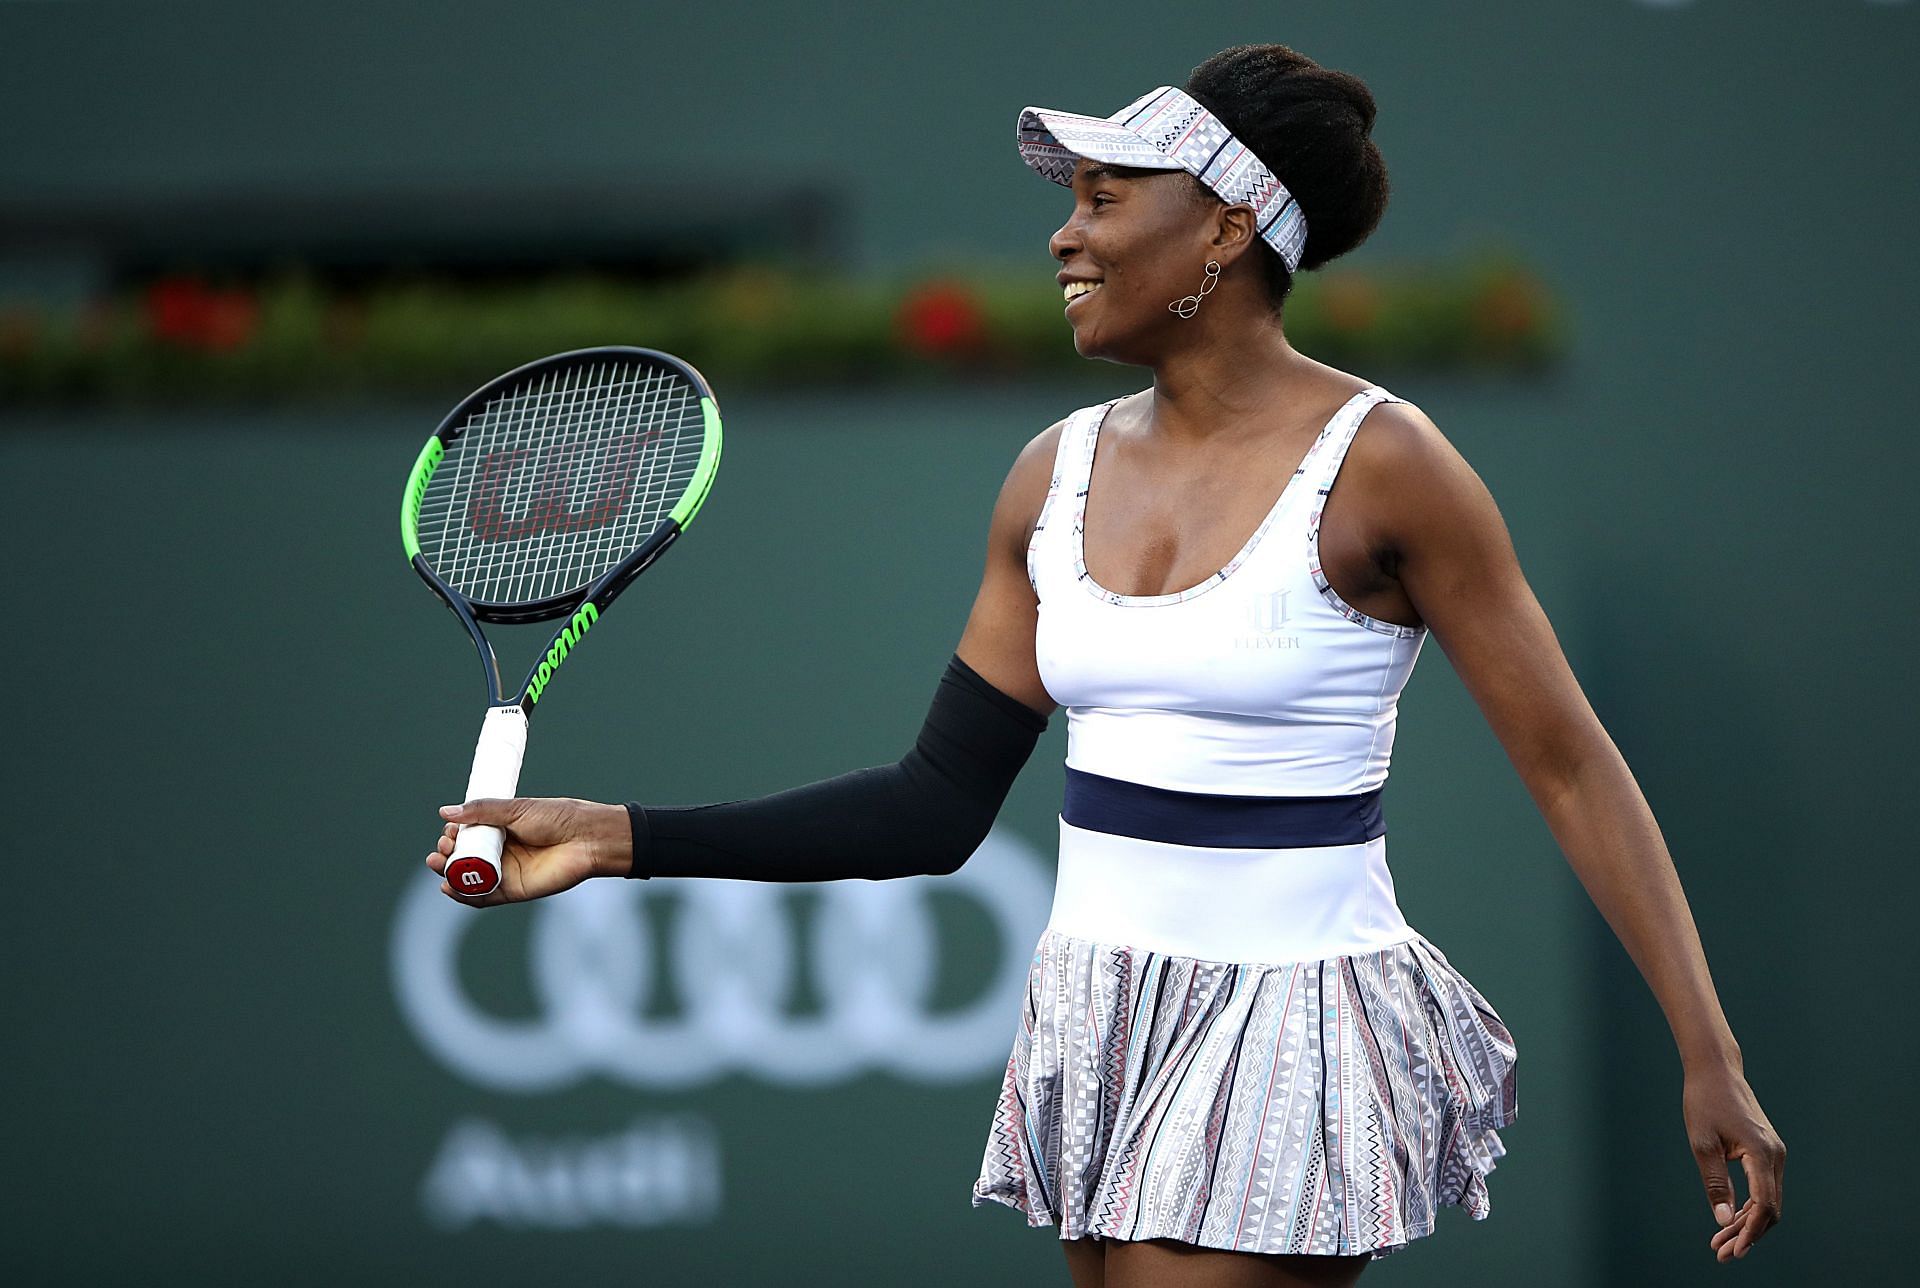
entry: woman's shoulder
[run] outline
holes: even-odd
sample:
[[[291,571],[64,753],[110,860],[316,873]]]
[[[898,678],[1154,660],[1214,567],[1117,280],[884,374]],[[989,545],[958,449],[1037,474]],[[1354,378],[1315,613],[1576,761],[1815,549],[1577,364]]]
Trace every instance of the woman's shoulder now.
[[[1069,432],[1088,417],[1102,413],[1119,398],[1080,408],[1054,422],[1027,441],[1015,458],[1003,484],[996,506],[995,524],[1004,524],[1019,531],[1022,546],[1038,521],[1052,487],[1061,448]]]
[[[1340,473],[1349,506],[1357,504],[1365,525],[1373,532],[1379,544],[1403,551],[1436,536],[1458,535],[1463,528],[1483,523],[1495,512],[1486,485],[1455,445],[1422,409],[1410,403],[1382,401],[1371,409],[1354,438]]]
[[[1054,422],[1027,441],[1014,460],[1001,493],[1002,505],[1014,500],[1020,509],[1029,510],[1036,519],[1050,489],[1063,444],[1071,434],[1084,434],[1091,424],[1121,404],[1132,404],[1151,395],[1151,388],[1078,408]]]
[[[1355,435],[1343,469],[1350,474],[1359,474],[1397,485],[1410,485],[1438,470],[1452,469],[1463,462],[1457,449],[1423,409],[1392,394],[1370,408]]]
[[[1006,477],[1001,493],[1001,505],[1036,519],[1050,487],[1062,438],[1073,419],[1071,415],[1055,422],[1030,439],[1018,453]]]

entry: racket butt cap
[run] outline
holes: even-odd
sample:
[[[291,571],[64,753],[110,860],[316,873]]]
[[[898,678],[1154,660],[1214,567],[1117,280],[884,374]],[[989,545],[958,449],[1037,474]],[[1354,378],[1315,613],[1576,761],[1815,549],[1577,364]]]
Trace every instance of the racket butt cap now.
[[[463,857],[455,859],[448,864],[444,874],[449,887],[463,898],[482,898],[494,892],[501,882],[498,866],[481,857]]]

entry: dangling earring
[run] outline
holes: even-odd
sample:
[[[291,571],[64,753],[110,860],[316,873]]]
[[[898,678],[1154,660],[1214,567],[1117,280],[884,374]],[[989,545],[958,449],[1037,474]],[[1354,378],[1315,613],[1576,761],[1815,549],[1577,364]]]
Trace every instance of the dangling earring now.
[[[1190,318],[1196,314],[1203,298],[1214,289],[1221,270],[1219,263],[1210,260],[1205,267],[1206,279],[1198,292],[1175,301],[1168,305],[1169,310],[1184,318]]]

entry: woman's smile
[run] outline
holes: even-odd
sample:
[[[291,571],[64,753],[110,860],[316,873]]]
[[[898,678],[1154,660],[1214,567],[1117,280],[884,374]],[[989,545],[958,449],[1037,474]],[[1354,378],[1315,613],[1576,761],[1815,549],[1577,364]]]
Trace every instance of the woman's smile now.
[[[1069,311],[1074,303],[1096,292],[1104,284],[1098,280],[1082,280],[1068,281],[1064,287],[1064,303]]]

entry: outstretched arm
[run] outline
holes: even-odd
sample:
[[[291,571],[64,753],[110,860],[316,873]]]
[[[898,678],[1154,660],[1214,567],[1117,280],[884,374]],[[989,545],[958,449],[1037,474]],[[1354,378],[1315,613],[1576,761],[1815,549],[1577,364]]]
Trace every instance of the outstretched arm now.
[[[1053,430],[1024,451],[1002,490],[991,527],[986,573],[958,655],[948,663],[915,746],[900,760],[757,799],[693,807],[664,808],[545,798],[469,802],[441,810],[448,823],[428,866],[443,873],[457,826],[476,822],[500,826],[507,832],[501,887],[483,903],[516,902],[560,892],[592,876],[698,876],[777,881],[876,879],[952,872],[978,848],[1044,726],[1051,707],[1033,665],[1034,596],[1025,579],[1023,550],[1045,491]]]
[[[1510,757],[1578,878],[1644,977],[1669,1022],[1685,1072],[1684,1112],[1689,1138],[1719,1228],[1710,1244],[1720,1261],[1740,1257],[1780,1216],[1785,1149],[1744,1079],[1741,1053],[1720,1006],[1689,905],[1654,817],[1626,764],[1587,701],[1540,606],[1522,574],[1503,521],[1481,480],[1425,416],[1409,406],[1388,403],[1375,410],[1368,431],[1357,438],[1347,468],[1362,477],[1365,496],[1387,498],[1372,543],[1438,641]],[[1736,1212],[1727,1161],[1738,1157],[1744,1166],[1749,1196]]]

